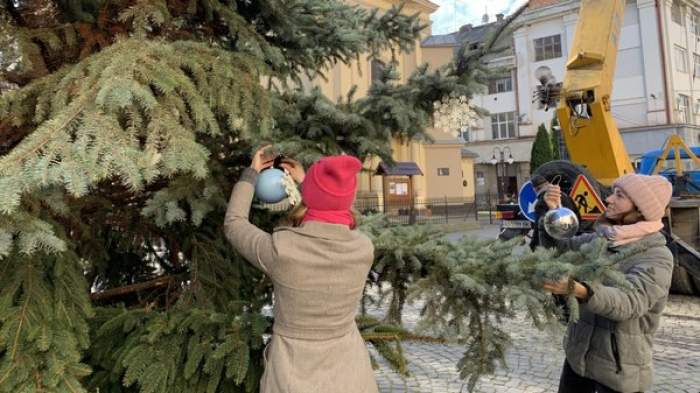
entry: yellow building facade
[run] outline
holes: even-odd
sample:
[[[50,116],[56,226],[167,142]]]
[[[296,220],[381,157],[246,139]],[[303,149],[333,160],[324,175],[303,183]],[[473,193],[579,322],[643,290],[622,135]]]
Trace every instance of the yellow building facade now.
[[[423,175],[405,176],[393,176],[380,170],[380,174],[376,173],[380,163],[378,157],[364,163],[365,170],[358,177],[358,198],[376,199],[379,206],[384,206],[385,200],[413,198],[420,203],[421,199],[450,197],[474,197],[473,165],[465,167],[461,153],[464,142],[442,131],[430,128],[426,131],[432,136],[435,142],[431,144],[414,141],[401,141],[397,139],[392,141],[393,160],[402,163],[414,163],[421,171]],[[353,87],[357,87],[356,97],[361,98],[365,96],[376,74],[377,66],[366,56],[361,58],[359,66],[356,62],[349,64],[338,63],[326,72],[327,80],[317,78],[304,84],[309,88],[318,87],[324,95],[333,101],[346,96]],[[361,6],[369,9],[378,8],[380,14],[394,6],[404,2],[403,13],[410,15],[418,13],[421,23],[431,25],[430,15],[438,9],[437,5],[427,0],[345,0],[348,4]],[[401,82],[404,82],[419,65],[426,63],[444,64],[448,59],[425,59],[420,46],[421,40],[431,34],[428,27],[416,41],[414,50],[410,53],[397,53],[398,69],[401,75]],[[391,61],[391,53],[384,53],[379,60],[385,64]]]

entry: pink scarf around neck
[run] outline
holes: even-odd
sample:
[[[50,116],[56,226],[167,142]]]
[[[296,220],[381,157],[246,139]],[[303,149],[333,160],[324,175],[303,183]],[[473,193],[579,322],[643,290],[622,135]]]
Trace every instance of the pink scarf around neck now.
[[[602,223],[597,227],[597,232],[601,234],[611,241],[613,246],[618,246],[636,241],[650,234],[660,231],[663,227],[661,220],[656,221],[642,221],[628,225],[607,225],[606,223]]]
[[[349,210],[335,211],[324,211],[312,209],[309,208],[304,216],[301,220],[301,222],[313,221],[329,223],[334,224],[341,224],[348,225],[352,230],[355,224],[354,219],[352,214]]]

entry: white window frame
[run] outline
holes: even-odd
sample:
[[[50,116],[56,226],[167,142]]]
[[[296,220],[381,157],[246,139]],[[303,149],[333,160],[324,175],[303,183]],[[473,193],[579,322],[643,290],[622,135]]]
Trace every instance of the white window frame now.
[[[488,92],[490,94],[495,94],[513,91],[513,86],[512,75],[506,75],[506,76],[491,81],[489,85]]]
[[[687,73],[687,53],[686,49],[675,45],[674,50],[674,61],[676,66],[676,70],[680,72]]]
[[[683,114],[684,119],[683,120],[687,123],[689,123],[691,118],[690,117],[690,107],[689,109],[690,101],[690,97],[686,95],[682,94],[679,94],[677,101],[678,111]]]
[[[697,14],[691,11],[690,16],[690,32],[696,35],[700,35],[700,15]]]
[[[694,66],[694,72],[693,77],[700,78],[700,55],[696,53],[693,54]]]
[[[502,113],[497,113],[491,114],[492,140],[511,139],[515,138],[516,129],[515,120],[515,112],[504,112]]]
[[[696,100],[695,109],[695,113],[696,115],[700,115],[700,99],[698,99]]]
[[[467,131],[462,131],[461,134],[462,139],[466,142],[470,142],[471,141],[471,137],[472,127],[470,126],[468,126],[466,130]]]
[[[558,58],[562,57],[562,43],[560,33],[555,35],[537,38],[533,40],[533,44],[535,55],[535,62],[551,59]]]
[[[684,19],[680,3],[678,1],[674,0],[671,7],[671,20],[676,23],[682,26],[684,25]]]

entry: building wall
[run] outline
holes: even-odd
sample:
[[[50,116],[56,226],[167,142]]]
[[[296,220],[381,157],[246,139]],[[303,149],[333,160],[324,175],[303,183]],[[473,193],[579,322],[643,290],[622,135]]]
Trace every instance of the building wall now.
[[[537,109],[537,105],[532,102],[534,93],[539,84],[538,75],[547,74],[552,76],[556,82],[562,82],[566,65],[566,58],[572,39],[573,31],[569,32],[570,28],[566,26],[560,13],[569,9],[565,8],[561,10],[550,10],[531,23],[518,30],[514,35],[514,42],[518,64],[517,63],[518,98],[521,113],[525,113],[530,120],[530,124],[521,125],[519,132],[521,136],[535,136],[539,125],[543,123],[549,126],[552,118],[552,112]],[[536,61],[535,57],[534,40],[551,36],[561,34],[562,57]]]
[[[564,1],[556,5],[538,10],[538,14],[528,16],[532,20],[514,34],[515,45],[518,61],[519,103],[522,110],[527,113],[532,121],[532,125],[521,127],[520,135],[535,135],[538,125],[543,123],[549,126],[553,113],[538,108],[538,104],[532,102],[532,96],[539,84],[537,76],[546,71],[551,73],[557,83],[563,80],[578,18],[579,1]],[[640,15],[636,2],[630,2],[626,6],[616,65],[615,79],[612,99],[613,107],[612,111],[619,128],[637,127],[649,125],[647,96],[647,84],[657,89],[662,86],[662,78],[663,74],[658,54],[658,37],[653,34],[642,43]],[[536,62],[534,44],[536,39],[560,34],[562,49],[562,56]],[[650,15],[645,15],[644,21],[647,23],[655,21]],[[645,25],[645,31],[653,30],[653,25]],[[664,108],[657,105],[655,110]],[[649,56],[645,56],[645,52],[651,52]]]
[[[463,193],[461,186],[444,187],[442,183],[449,183],[443,178],[430,183],[439,189],[431,191],[429,181],[432,172],[427,168],[447,167],[451,168],[450,173],[460,174],[461,157],[460,155],[462,144],[451,146],[444,146],[439,149],[444,153],[428,157],[425,150],[432,148],[429,144],[395,139],[391,141],[394,161],[415,161],[425,174],[424,176],[413,176],[412,183],[414,197],[426,197],[432,194],[447,195],[451,197],[460,197]],[[326,97],[334,101],[341,97],[345,97],[352,87],[357,86],[356,98],[365,97],[371,82],[371,62],[366,55],[360,59],[361,73],[356,62],[346,65],[341,63],[335,65],[327,72],[328,80],[320,78],[305,82],[305,88],[318,87]],[[452,58],[453,48],[447,48],[427,60],[421,50],[420,41],[431,32],[429,27],[416,42],[415,51],[398,54],[398,70],[401,75],[400,82],[404,82],[418,66],[427,61],[434,66],[445,63]],[[374,157],[364,163],[365,171],[358,176],[358,195],[377,197],[379,204],[383,203],[383,177],[372,175],[380,160]],[[406,14],[420,13],[419,19],[424,23],[430,25],[429,15],[437,9],[436,5],[426,0],[410,0],[405,3],[403,11]],[[347,4],[360,5],[369,9],[378,8],[380,14],[404,1],[394,0],[346,0]],[[436,141],[455,141],[454,137],[439,130],[427,130]],[[388,51],[380,56],[381,60],[388,64],[392,54]],[[461,185],[461,176],[455,184]],[[454,162],[445,162],[449,158]],[[438,161],[431,162],[432,158]]]
[[[700,52],[700,40],[690,29],[690,15],[693,9],[697,12],[700,2],[696,0],[687,1],[682,8],[684,26],[671,21],[671,7],[673,0],[660,0],[661,9],[656,8],[656,0],[629,0],[626,5],[615,73],[611,110],[628,152],[633,159],[645,151],[660,148],[671,133],[678,133],[690,146],[700,144],[700,114],[692,114],[692,119],[685,121],[677,107],[679,94],[687,94],[692,108],[700,98],[700,76],[693,78],[693,51]],[[538,103],[532,103],[532,95],[539,83],[536,77],[539,67],[547,67],[558,82],[562,81],[578,18],[579,0],[563,0],[523,16],[524,25],[513,35],[518,65],[518,99],[520,111],[526,114],[532,124],[519,124],[519,135],[534,135],[539,124],[543,123],[549,126],[553,114],[538,108]],[[534,61],[534,39],[556,34],[561,34],[563,57],[541,61]],[[674,47],[686,48],[686,73],[675,70]],[[697,42],[697,49],[690,49],[688,45],[695,46]]]
[[[444,146],[435,144],[430,146],[425,146],[426,165],[424,172],[428,191],[426,196],[429,198],[441,198],[446,197],[451,198],[463,196],[462,185],[461,146]],[[445,169],[449,172],[446,175]]]
[[[447,46],[445,47],[437,47],[421,48],[421,50],[425,63],[428,63],[432,69],[436,69],[446,64],[452,60],[454,53],[455,48],[451,46]]]
[[[700,1],[689,1],[680,5],[681,19],[680,24],[672,20],[672,11],[673,1],[665,0],[663,11],[665,24],[664,28],[668,38],[666,53],[668,59],[670,84],[672,91],[670,95],[670,105],[672,109],[672,122],[676,124],[682,124],[686,123],[700,125],[700,113],[695,107],[700,99],[700,75],[695,74],[694,55],[700,55],[700,37],[691,31],[691,13],[700,14]],[[690,105],[687,112],[679,107],[679,98],[681,94],[689,97]],[[676,50],[681,50],[685,55],[683,59],[678,58]],[[683,62],[684,72],[679,65],[679,60]]]

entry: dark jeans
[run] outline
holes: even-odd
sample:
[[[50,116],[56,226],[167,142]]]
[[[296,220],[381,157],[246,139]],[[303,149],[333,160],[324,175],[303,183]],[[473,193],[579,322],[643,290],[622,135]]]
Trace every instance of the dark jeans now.
[[[558,393],[620,393],[592,379],[586,378],[579,375],[572,369],[567,359],[565,361],[561,375]]]

